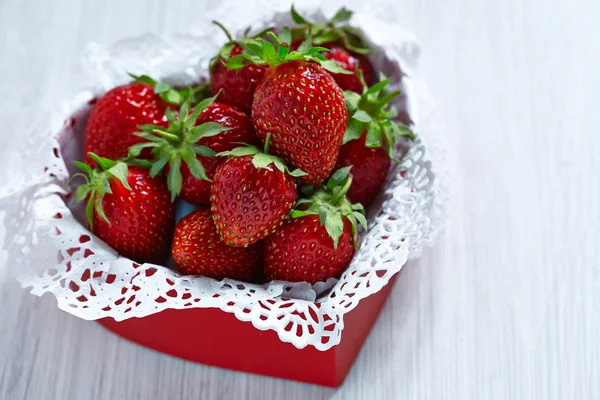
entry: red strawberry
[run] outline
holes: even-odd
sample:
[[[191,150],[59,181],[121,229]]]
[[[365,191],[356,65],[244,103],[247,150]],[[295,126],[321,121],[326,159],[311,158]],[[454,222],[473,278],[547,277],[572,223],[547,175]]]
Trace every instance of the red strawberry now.
[[[140,125],[152,124],[161,127],[166,127],[168,123],[165,113],[168,108],[174,105],[181,105],[187,97],[203,90],[205,86],[201,86],[197,88],[188,88],[178,91],[163,82],[158,82],[146,75],[137,76],[130,74],[134,82],[114,88],[98,100],[91,114],[87,125],[84,148],[85,160],[88,165],[93,165],[92,161],[87,155],[90,151],[100,156],[115,160],[126,157],[130,147],[138,143],[145,142],[144,138],[134,135]],[[142,158],[151,158],[150,151],[144,151]]]
[[[291,166],[302,170],[307,173],[300,181],[309,184],[319,184],[324,181],[333,169],[345,130],[347,115],[342,91],[325,68],[335,73],[349,73],[338,66],[335,62],[327,60],[320,54],[321,48],[309,48],[308,44],[290,53],[288,45],[291,41],[291,33],[288,28],[283,28],[279,38],[268,31],[276,46],[263,39],[249,47],[254,55],[243,54],[230,59],[226,65],[231,68],[240,68],[247,63],[266,64],[271,65],[264,78],[256,89],[252,110],[255,130],[258,137],[264,142],[267,136],[271,134],[272,151]]]
[[[76,174],[85,177],[86,183],[78,187],[75,193],[75,201],[87,199],[86,216],[92,232],[122,255],[140,263],[146,262],[164,265],[168,257],[174,222],[174,206],[170,201],[166,183],[162,177],[151,178],[147,170],[135,167],[128,168],[125,163],[112,161],[90,153],[89,155],[102,169],[93,169],[86,164],[78,162],[74,163],[87,174]]]
[[[172,254],[176,267],[180,273],[188,275],[201,275],[220,280],[226,278],[252,282],[260,271],[262,264],[262,244],[258,243],[245,248],[227,246],[220,239],[217,233],[210,210],[206,209],[199,209],[188,215],[179,221],[176,226],[172,248]]]
[[[346,92],[346,102],[350,116],[342,148],[338,156],[337,167],[353,166],[352,173],[355,182],[347,194],[348,199],[354,203],[360,203],[366,207],[370,204],[380,190],[386,178],[392,160],[398,160],[395,156],[395,150],[398,140],[403,137],[413,139],[414,135],[410,129],[404,125],[390,120],[397,116],[397,110],[388,103],[398,95],[399,91],[388,93],[389,80],[383,80],[368,89],[365,83],[361,94]]]
[[[165,129],[158,126],[147,125],[139,128],[145,132],[135,133],[149,141],[131,147],[130,155],[136,158],[144,148],[151,148],[154,158],[150,174],[155,177],[164,168],[168,177],[167,183],[173,199],[179,195],[190,203],[203,206],[210,204],[210,190],[211,182],[217,167],[223,160],[215,156],[216,151],[229,150],[238,146],[238,142],[257,142],[252,129],[250,118],[245,114],[231,106],[214,102],[214,97],[202,101],[192,112],[188,112],[188,102],[184,103],[177,119],[171,112],[167,112],[170,125]]]
[[[383,148],[379,147],[372,148],[365,145],[366,133],[358,139],[350,141],[341,147],[336,167],[355,166],[352,170],[352,175],[355,182],[347,194],[348,199],[354,203],[360,203],[367,208],[380,190],[386,178],[392,160]]]
[[[351,204],[344,196],[352,181],[348,174],[349,168],[343,168],[333,174],[327,185],[315,193],[311,199],[299,201],[305,210],[294,210],[291,217],[274,235],[268,237],[265,242],[265,275],[268,280],[280,280],[292,282],[304,281],[314,283],[339,275],[348,264],[354,254],[357,234],[356,224],[360,222],[366,229],[363,206]]]
[[[287,217],[294,205],[297,198],[296,184],[293,177],[302,175],[302,171],[288,171],[279,158],[260,152],[255,146],[238,148],[221,154],[231,156],[217,168],[211,190],[211,208],[217,229],[223,241],[228,245],[241,246],[246,246],[266,237],[276,231]]]
[[[335,46],[324,46],[330,48],[330,51],[324,54],[327,59],[335,61],[343,68],[351,72],[351,75],[345,74],[331,74],[342,90],[347,90],[359,93],[362,93],[362,85],[360,80],[356,74],[356,70],[360,70],[366,82],[371,82],[372,78],[371,67],[366,57],[352,54],[348,51],[341,47]]]
[[[113,89],[100,98],[92,111],[86,127],[84,148],[85,160],[88,165],[92,165],[92,160],[86,155],[90,152],[111,159],[118,159],[126,157],[129,147],[145,140],[132,134],[137,131],[139,125],[153,124],[165,127],[167,123],[165,112],[168,105],[154,90],[152,86],[145,83],[133,82]]]
[[[267,69],[267,66],[252,65],[248,65],[236,71],[227,68],[222,64],[232,57],[241,54],[243,51],[242,45],[246,40],[235,41],[226,29],[220,24],[215,22],[225,33],[229,41],[224,46],[212,66],[210,72],[211,89],[214,96],[221,91],[220,100],[225,103],[233,105],[248,113],[250,112],[255,90],[258,84],[262,79]],[[263,36],[262,32],[257,36]]]
[[[339,74],[332,75],[342,90],[349,90],[361,93],[362,85],[355,73],[357,69],[361,71],[367,83],[372,83],[373,67],[365,55],[372,53],[371,49],[364,45],[364,41],[359,31],[345,24],[351,19],[353,12],[344,8],[340,9],[327,24],[317,24],[309,22],[296,11],[292,5],[291,15],[294,21],[302,26],[294,30],[293,35],[295,40],[291,49],[297,48],[301,42],[310,37],[312,44],[328,48],[331,51],[323,53],[325,57],[336,62],[343,68],[351,72],[351,75]]]

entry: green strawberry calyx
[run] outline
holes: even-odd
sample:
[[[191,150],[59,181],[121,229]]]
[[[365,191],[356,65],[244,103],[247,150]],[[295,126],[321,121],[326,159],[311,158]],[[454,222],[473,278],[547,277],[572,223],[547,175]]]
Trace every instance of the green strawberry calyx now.
[[[402,137],[414,140],[415,135],[409,127],[393,120],[398,114],[396,106],[390,105],[390,101],[400,94],[400,91],[387,92],[391,81],[381,74],[379,82],[369,88],[364,81],[361,71],[357,69],[357,74],[363,86],[363,93],[359,94],[351,91],[345,91],[344,95],[349,117],[343,143],[360,138],[366,132],[366,138],[365,143],[367,147],[375,148],[384,146],[390,158],[397,162],[394,149],[397,141]]]
[[[244,52],[228,59],[224,65],[228,68],[233,69],[240,69],[249,64],[276,66],[287,62],[304,60],[319,63],[323,68],[332,73],[350,74],[353,73],[343,68],[335,61],[326,59],[322,52],[330,50],[324,47],[312,47],[312,39],[309,35],[296,50],[291,51],[290,46],[292,42],[292,33],[289,27],[284,27],[278,36],[269,30],[266,34],[271,41],[260,38],[249,40],[244,43]]]
[[[123,161],[115,161],[105,158],[100,157],[90,151],[89,155],[99,167],[95,169],[82,162],[74,161],[74,164],[84,172],[77,173],[72,176],[68,184],[70,186],[75,178],[82,177],[85,179],[85,183],[81,184],[75,191],[74,197],[76,202],[80,202],[87,199],[87,203],[85,209],[86,219],[93,230],[93,219],[94,211],[111,226],[111,223],[104,211],[102,201],[105,194],[111,194],[112,190],[110,184],[113,179],[118,179],[126,189],[131,190],[127,180],[128,176],[128,165]]]
[[[217,156],[236,157],[253,156],[252,163],[255,168],[262,169],[272,164],[281,172],[286,173],[295,178],[305,176],[308,174],[300,169],[290,170],[284,162],[278,157],[268,153],[271,134],[268,134],[264,146],[264,150],[261,150],[255,146],[243,144],[244,145],[231,150],[218,153]]]
[[[190,100],[185,101],[182,105],[177,116],[169,109],[166,110],[166,115],[170,125],[166,128],[156,125],[142,125],[138,127],[141,131],[133,133],[147,141],[130,146],[128,160],[134,160],[136,164],[150,168],[150,177],[156,177],[168,164],[169,170],[167,177],[167,183],[173,202],[180,193],[182,188],[182,180],[181,167],[182,163],[186,164],[195,178],[201,180],[211,181],[207,176],[203,165],[196,156],[212,157],[217,154],[209,147],[196,144],[200,139],[214,136],[231,129],[214,122],[208,122],[195,126],[196,122],[201,113],[211,105],[219,94],[216,95],[203,100],[190,111]],[[146,147],[152,150],[153,160],[148,162],[137,158]]]
[[[197,104],[199,98],[200,99],[205,98],[210,85],[208,82],[194,87],[188,87],[178,90],[174,88],[166,82],[158,81],[147,75],[135,75],[131,73],[127,74],[136,82],[148,84],[154,88],[154,92],[160,96],[164,101],[170,104],[181,106],[187,99],[192,98],[192,104]]]
[[[327,183],[314,191],[310,197],[299,199],[296,204],[296,208],[291,213],[291,218],[300,218],[309,215],[319,215],[321,225],[324,225],[327,232],[334,242],[334,248],[337,248],[340,236],[342,235],[344,227],[344,218],[348,219],[352,227],[353,238],[355,247],[358,247],[358,223],[366,230],[367,228],[367,222],[365,215],[364,207],[359,203],[353,204],[347,199],[346,194],[352,183],[352,177],[349,173],[352,166],[341,168],[333,173]]]
[[[243,34],[243,38],[238,40],[234,39],[233,37],[226,27],[217,21],[212,21],[214,25],[215,25],[221,29],[229,41],[223,45],[218,55],[212,58],[210,62],[210,68],[212,69],[219,61],[223,62],[227,62],[229,59],[233,50],[237,46],[241,46],[242,48],[246,48],[246,44],[251,41],[264,37],[267,32],[271,30],[271,28],[268,28],[261,31],[254,35],[249,36],[250,27],[246,28]]]
[[[312,40],[315,45],[321,45],[333,42],[341,41],[345,48],[359,54],[368,54],[372,53],[372,49],[364,45],[364,40],[359,30],[346,24],[351,19],[353,12],[344,7],[337,11],[330,21],[325,24],[315,24],[309,21],[298,13],[292,4],[291,13],[292,18],[300,27],[292,31],[294,40],[302,40],[312,36]]]

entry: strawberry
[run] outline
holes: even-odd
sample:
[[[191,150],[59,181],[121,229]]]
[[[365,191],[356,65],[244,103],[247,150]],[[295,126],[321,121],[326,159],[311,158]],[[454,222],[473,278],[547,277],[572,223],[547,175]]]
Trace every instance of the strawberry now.
[[[354,253],[357,242],[357,222],[366,229],[367,222],[364,216],[364,210],[360,204],[352,204],[344,197],[353,180],[348,175],[350,166],[336,171],[325,186],[316,191],[311,198],[298,201],[299,209],[292,211],[292,217],[274,234],[265,240],[265,275],[268,280],[280,280],[292,282],[306,281],[312,284],[339,275],[349,263]]]
[[[267,32],[276,45],[262,39],[247,45],[252,55],[244,53],[231,58],[226,65],[231,68],[241,68],[247,63],[271,65],[257,88],[252,106],[252,113],[256,135],[264,142],[270,133],[273,153],[281,158],[292,167],[303,170],[307,174],[301,178],[301,183],[317,185],[323,182],[333,170],[346,126],[347,115],[342,91],[327,70],[336,73],[350,73],[341,68],[333,61],[327,60],[320,52],[325,48],[311,48],[308,40],[296,51],[290,52],[288,44],[291,40],[291,31],[287,28],[283,28],[279,38],[271,32]]]
[[[120,254],[137,262],[144,263],[164,264],[168,257],[174,222],[174,206],[170,201],[166,183],[162,177],[151,178],[147,170],[136,167],[128,168],[124,162],[111,161],[91,153],[87,155],[101,168],[93,169],[85,163],[75,162],[76,166],[85,172],[73,176],[83,176],[86,182],[75,190],[75,200],[79,202],[87,199],[86,215],[91,231]]]
[[[176,267],[180,273],[188,275],[202,275],[217,279],[228,278],[251,282],[255,279],[262,266],[262,244],[258,243],[245,248],[227,246],[222,242],[217,233],[210,210],[206,209],[199,209],[180,220],[176,225],[172,249],[172,254]]]
[[[359,93],[362,91],[362,85],[355,71],[360,70],[366,82],[371,82],[371,68],[372,68],[364,56],[360,55],[354,55],[342,47],[338,46],[327,46],[330,50],[324,54],[327,59],[335,61],[343,68],[351,72],[351,75],[345,74],[331,74],[342,90],[346,91],[347,90]]]
[[[303,176],[303,172],[299,170],[289,171],[278,157],[267,154],[269,142],[267,138],[264,154],[254,146],[242,147],[219,154],[223,156],[231,156],[217,168],[211,190],[211,208],[219,235],[226,244],[237,246],[247,246],[266,237],[276,231],[287,217],[294,206],[297,196],[297,190],[294,177]]]
[[[164,169],[168,177],[167,181],[173,200],[177,195],[192,204],[206,206],[210,203],[210,190],[211,182],[217,167],[223,160],[215,156],[217,151],[223,151],[237,147],[239,142],[256,142],[250,119],[247,115],[231,106],[214,102],[216,96],[202,101],[189,113],[189,101],[183,104],[177,118],[172,112],[166,111],[170,124],[166,129],[155,125],[144,125],[139,128],[143,131],[134,133],[148,141],[131,146],[130,157],[138,157],[143,149],[151,148],[154,157],[150,171],[151,176],[156,176]]]
[[[330,49],[323,55],[329,60],[335,61],[343,68],[353,73],[349,74],[331,74],[343,90],[350,90],[360,93],[362,89],[361,81],[357,78],[355,71],[360,69],[366,82],[371,83],[373,67],[365,55],[372,53],[371,49],[364,45],[360,32],[356,29],[344,24],[351,19],[353,12],[342,7],[327,24],[322,25],[309,22],[292,7],[291,11],[292,19],[301,26],[293,31],[294,42],[292,46],[293,50],[297,44],[311,37],[312,43]]]
[[[360,203],[366,207],[371,203],[381,188],[386,178],[392,160],[398,161],[395,155],[396,144],[400,138],[414,139],[414,134],[410,129],[401,123],[392,121],[397,115],[396,107],[390,106],[389,102],[401,92],[397,91],[388,93],[389,79],[384,79],[370,88],[362,81],[363,89],[361,95],[349,91],[345,92],[347,106],[350,117],[344,139],[344,143],[339,154],[336,167],[353,166],[352,173],[355,182],[347,194],[348,199],[354,203]],[[358,78],[363,79],[359,73]]]
[[[168,104],[155,92],[153,87],[147,83],[133,82],[115,88],[111,90],[98,100],[91,113],[86,127],[84,148],[85,160],[88,165],[92,165],[94,161],[86,155],[91,152],[110,159],[118,159],[127,156],[129,147],[144,140],[138,136],[133,135],[139,125],[152,124],[164,127],[168,123],[165,114]]]
[[[226,63],[228,59],[242,53],[244,44],[247,39],[243,39],[239,41],[235,41],[225,27],[215,21],[213,22],[221,28],[229,40],[222,48],[218,56],[212,64],[210,71],[211,90],[214,95],[221,91],[220,100],[226,103],[237,107],[245,112],[250,113],[255,90],[258,84],[262,79],[267,69],[267,66],[253,65],[247,65],[237,71],[226,68],[223,63]],[[261,37],[265,32],[261,32],[256,36]]]

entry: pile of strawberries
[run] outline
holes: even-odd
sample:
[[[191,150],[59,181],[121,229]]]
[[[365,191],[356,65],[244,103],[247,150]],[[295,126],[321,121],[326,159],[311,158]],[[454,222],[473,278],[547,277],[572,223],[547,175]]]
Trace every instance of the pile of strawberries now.
[[[364,210],[380,190],[394,156],[395,145],[401,137],[412,138],[412,133],[405,125],[393,121],[398,112],[389,103],[399,92],[388,92],[389,80],[382,77],[375,83],[374,71],[365,55],[371,53],[355,30],[346,24],[353,13],[343,8],[325,25],[310,23],[292,8],[296,28],[272,29],[235,41],[219,23],[229,40],[212,62],[209,83],[195,87],[175,88],[146,76],[133,76],[134,82],[110,90],[95,104],[85,131],[85,161],[75,163],[83,171],[77,175],[86,181],[75,189],[75,200],[87,201],[86,214],[91,231],[121,254],[133,260],[165,265],[171,255],[179,273],[256,282],[274,280],[318,282],[340,274],[351,260],[357,246],[358,224],[367,229]],[[175,202],[178,198],[198,207],[175,225]]]

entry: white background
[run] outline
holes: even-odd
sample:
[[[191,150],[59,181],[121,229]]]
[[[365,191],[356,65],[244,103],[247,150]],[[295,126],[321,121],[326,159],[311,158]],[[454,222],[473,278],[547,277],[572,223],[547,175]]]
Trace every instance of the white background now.
[[[600,243],[600,4],[599,0],[403,0],[394,7],[398,22],[419,35],[424,53],[420,66],[448,121],[451,150],[455,160],[451,216],[444,239],[418,262],[405,267],[390,299],[342,389],[335,390],[215,369],[164,356],[121,340],[92,322],[85,322],[58,310],[51,299],[31,296],[6,277],[4,257],[0,269],[0,400],[158,399],[459,399],[547,399],[590,400],[600,398],[600,267],[597,256]],[[36,1],[0,0],[0,148],[9,152],[12,138],[23,135],[40,110],[66,100],[81,87],[82,72],[78,61],[87,42],[109,44],[123,37],[151,31],[164,33],[187,30],[211,6],[202,1]]]

